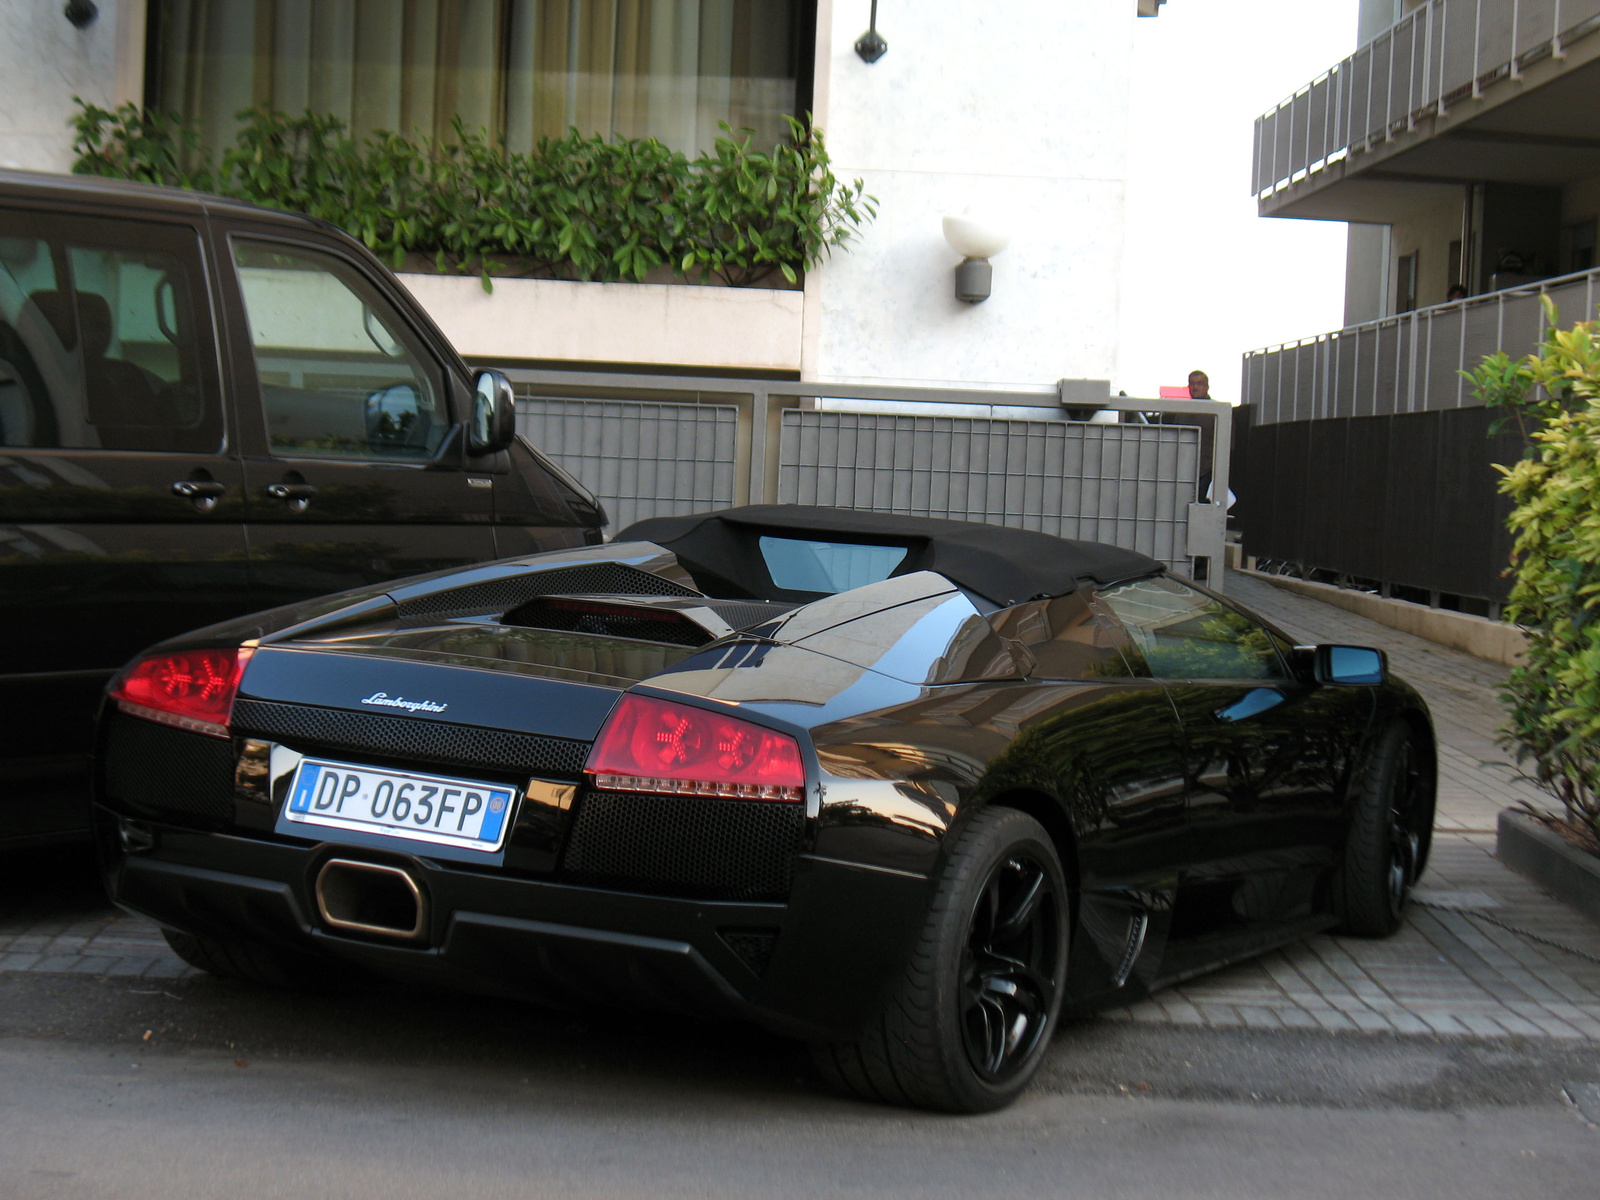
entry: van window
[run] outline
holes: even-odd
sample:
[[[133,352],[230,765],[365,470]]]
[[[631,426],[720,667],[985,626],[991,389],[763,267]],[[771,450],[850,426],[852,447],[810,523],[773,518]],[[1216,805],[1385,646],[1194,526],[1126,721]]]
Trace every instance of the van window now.
[[[337,256],[303,248],[240,238],[233,243],[234,258],[245,303],[270,447],[276,456],[351,459],[428,459],[437,451],[450,427],[438,372],[416,348],[395,311],[355,269]]]
[[[0,237],[0,444],[11,447],[212,452],[220,447],[221,424],[201,382],[190,257],[161,243],[194,243],[189,232],[127,223],[125,242],[112,222],[34,221],[23,218],[17,224],[32,231]]]

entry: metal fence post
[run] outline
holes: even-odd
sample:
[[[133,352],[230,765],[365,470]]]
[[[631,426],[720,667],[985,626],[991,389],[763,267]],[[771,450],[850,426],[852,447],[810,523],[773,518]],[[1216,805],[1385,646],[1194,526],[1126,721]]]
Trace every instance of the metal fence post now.
[[[1513,0],[1512,12],[1510,58],[1510,79],[1517,80],[1522,79],[1518,57],[1518,37],[1520,18],[1520,0]]]
[[[1483,37],[1482,12],[1483,0],[1476,0],[1473,61],[1472,96],[1479,100],[1482,96],[1482,91],[1480,83],[1481,67],[1481,53]]]
[[[1440,116],[1447,116],[1445,80],[1445,58],[1448,53],[1448,24],[1449,4],[1448,0],[1436,0],[1439,6],[1440,16],[1440,44],[1438,112]]]
[[[766,504],[766,470],[767,454],[766,447],[769,418],[770,396],[765,388],[756,387],[751,390],[752,401],[751,412],[752,425],[750,438],[749,489],[749,503],[755,505]]]

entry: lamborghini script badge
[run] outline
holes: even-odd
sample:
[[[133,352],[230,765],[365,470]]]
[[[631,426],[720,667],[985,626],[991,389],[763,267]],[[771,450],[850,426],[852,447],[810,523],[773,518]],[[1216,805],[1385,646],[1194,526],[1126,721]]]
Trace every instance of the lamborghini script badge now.
[[[402,709],[412,712],[420,711],[433,713],[442,712],[448,707],[448,703],[439,703],[428,700],[409,700],[402,697],[389,697],[386,692],[379,691],[359,702],[364,705]]]

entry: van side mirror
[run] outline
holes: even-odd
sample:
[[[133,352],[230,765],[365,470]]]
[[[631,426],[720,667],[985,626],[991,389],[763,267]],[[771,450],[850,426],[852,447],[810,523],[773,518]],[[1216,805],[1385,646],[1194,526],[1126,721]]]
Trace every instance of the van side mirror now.
[[[1387,676],[1387,657],[1382,651],[1370,648],[1340,645],[1317,645],[1315,652],[1315,675],[1317,682],[1336,685],[1374,685],[1383,683]]]
[[[482,456],[506,450],[515,438],[515,402],[510,380],[499,370],[485,369],[476,373],[474,380],[473,408],[468,433],[468,449],[473,456]]]

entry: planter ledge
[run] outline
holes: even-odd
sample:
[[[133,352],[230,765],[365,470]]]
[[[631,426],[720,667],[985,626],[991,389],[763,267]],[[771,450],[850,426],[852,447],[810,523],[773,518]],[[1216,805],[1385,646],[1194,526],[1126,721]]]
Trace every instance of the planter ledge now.
[[[1499,813],[1496,854],[1507,866],[1544,888],[1565,903],[1600,924],[1600,858],[1574,847],[1558,834],[1517,810],[1507,809]]]

